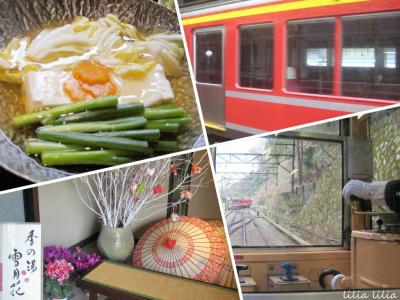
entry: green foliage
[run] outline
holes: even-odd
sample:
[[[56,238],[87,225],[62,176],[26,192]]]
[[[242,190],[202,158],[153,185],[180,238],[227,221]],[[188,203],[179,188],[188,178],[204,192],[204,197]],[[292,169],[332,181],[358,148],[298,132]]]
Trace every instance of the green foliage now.
[[[64,285],[60,285],[56,279],[52,279],[46,276],[44,278],[44,290],[45,294],[49,295],[54,298],[61,299],[66,298],[72,295],[74,286],[72,282],[73,281],[68,281],[63,284]]]
[[[266,199],[260,199],[257,203],[258,206],[264,206],[266,203]]]
[[[298,214],[292,216],[292,222],[310,229],[327,237],[339,240],[341,239],[341,221],[342,208],[341,185],[341,180],[338,180],[338,174],[341,174],[341,163],[337,158],[317,181],[316,188],[314,192],[307,201]]]

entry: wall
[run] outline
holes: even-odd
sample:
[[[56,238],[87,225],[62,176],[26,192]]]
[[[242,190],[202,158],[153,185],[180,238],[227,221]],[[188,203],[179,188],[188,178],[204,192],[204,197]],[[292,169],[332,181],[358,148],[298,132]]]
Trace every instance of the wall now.
[[[69,247],[92,235],[98,231],[99,225],[95,215],[80,201],[73,180],[68,180],[59,183],[55,183],[39,187],[38,189],[39,197],[40,219],[42,226],[44,246],[52,244],[61,245]],[[86,188],[80,183],[79,188],[83,196],[86,192]]]
[[[24,222],[25,220],[24,204],[23,197],[23,192],[21,191],[5,194],[0,196],[0,222]]]
[[[197,217],[205,219],[221,219],[221,215],[215,188],[212,175],[211,169],[210,166],[204,175],[202,182],[203,187],[200,187],[197,192],[192,198],[189,203],[188,215]],[[202,166],[209,164],[208,160],[207,151],[199,151],[194,154],[193,163]],[[196,178],[196,180],[193,180],[193,185],[198,185],[201,178]]]
[[[39,195],[40,219],[43,226],[43,233],[44,245],[57,244],[69,247],[89,237],[100,230],[100,224],[96,217],[80,200],[75,187],[73,179],[39,187]],[[213,186],[211,169],[209,167],[205,174],[203,182],[206,186],[201,187],[189,202],[189,215],[196,216],[200,218],[209,219],[221,218],[214,185]],[[166,208],[168,200],[167,195],[156,203],[158,206],[147,210],[138,216],[138,220],[132,224],[133,233],[135,238],[139,238],[151,225],[158,221],[166,218]],[[201,151],[194,156],[194,163],[202,165],[208,164],[208,156],[203,157],[206,152]],[[82,195],[86,195],[87,189],[83,184],[79,183],[79,189]],[[165,181],[164,190],[168,190],[168,180]],[[200,184],[195,179],[193,185]]]
[[[80,200],[73,180],[66,181],[52,184],[39,187],[39,196],[40,218],[43,228],[43,235],[44,245],[56,244],[69,247],[89,237],[99,231],[100,224],[95,215]],[[139,220],[132,225],[133,232],[135,237],[139,237],[152,223],[165,218],[166,213],[165,209],[148,209],[147,213],[153,215],[142,220],[143,215],[138,215]],[[74,181],[78,183],[79,190],[82,196],[86,195],[87,189],[84,184],[80,183],[78,179]],[[158,203],[161,207],[167,203],[167,196],[165,199],[161,199]]]

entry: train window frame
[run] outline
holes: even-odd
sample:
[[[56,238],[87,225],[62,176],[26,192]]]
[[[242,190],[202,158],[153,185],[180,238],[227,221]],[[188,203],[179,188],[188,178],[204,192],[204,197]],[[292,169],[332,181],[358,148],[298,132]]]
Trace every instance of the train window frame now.
[[[347,158],[347,154],[345,150],[347,147],[347,139],[349,128],[349,120],[338,120],[340,130],[339,134],[318,133],[303,131],[300,129],[297,131],[289,131],[277,134],[276,136],[267,136],[263,138],[293,139],[297,139],[326,142],[334,142],[340,144],[342,160],[341,166],[342,172],[342,188],[345,184],[348,172],[346,164]],[[350,227],[351,221],[351,214],[348,213],[349,208],[342,197],[342,215],[341,222],[342,220],[341,229],[342,235],[341,244],[331,245],[315,245],[273,246],[269,247],[263,246],[242,246],[232,245],[233,250],[237,253],[243,253],[240,251],[255,250],[272,251],[276,250],[289,249],[293,250],[297,249],[301,251],[320,251],[325,249],[328,250],[350,250],[350,237],[347,233]],[[212,153],[213,163],[215,172],[217,173],[216,159],[217,151],[217,146]]]
[[[236,88],[244,90],[255,91],[264,91],[271,92],[276,88],[275,79],[275,68],[274,64],[275,56],[275,39],[276,27],[274,21],[267,21],[260,23],[246,24],[236,27],[237,35],[237,61],[235,81]],[[241,71],[241,35],[240,30],[243,28],[255,28],[258,27],[272,27],[272,47],[273,51],[272,60],[272,88],[268,89],[269,88],[260,88],[245,86],[241,85],[240,79]]]
[[[338,92],[338,96],[340,97],[352,99],[361,99],[365,101],[382,101],[399,102],[398,98],[394,100],[381,97],[371,97],[359,96],[345,95],[343,92],[343,86],[346,82],[343,81],[343,73],[345,68],[349,68],[349,66],[343,66],[343,50],[346,49],[343,45],[344,45],[345,35],[343,29],[345,20],[352,20],[384,17],[387,16],[396,16],[400,17],[400,9],[394,11],[388,12],[379,12],[359,14],[344,15],[340,16],[340,19],[342,31],[339,33],[340,44],[341,48],[339,49],[340,53],[340,57],[341,59],[339,68],[339,72],[340,83],[339,81],[340,88]],[[374,66],[363,67],[363,69],[377,69],[376,65]],[[395,63],[400,65],[400,62],[395,55]],[[377,53],[374,52],[374,57],[376,61],[377,58]],[[392,47],[385,46],[384,48],[388,49]],[[390,69],[396,69],[396,65],[394,68],[388,67]],[[396,85],[400,85],[400,82]]]
[[[283,25],[284,29],[282,37],[286,42],[283,51],[283,68],[281,77],[282,83],[280,86],[280,90],[287,95],[299,96],[318,97],[324,99],[335,99],[339,98],[345,100],[363,102],[373,101],[377,103],[391,103],[393,104],[399,101],[379,98],[372,98],[349,96],[343,95],[342,87],[342,77],[343,67],[341,64],[342,60],[343,40],[343,33],[342,29],[343,25],[343,20],[346,18],[364,18],[370,16],[395,15],[400,14],[400,10],[394,10],[396,11],[373,12],[349,14],[332,15],[324,17],[318,17],[306,19],[287,19]],[[334,86],[332,94],[320,94],[292,91],[288,90],[286,81],[288,68],[287,70],[288,62],[287,57],[288,47],[287,38],[288,40],[287,31],[288,33],[287,27],[290,22],[305,22],[323,20],[327,19],[333,19],[335,26],[334,32],[335,36],[334,47],[333,78],[333,84]],[[336,52],[340,52],[340,65],[336,66]],[[335,81],[336,78],[340,78],[340,82]],[[396,63],[400,64],[400,60],[396,60]],[[340,28],[341,32],[337,32],[338,28]],[[336,85],[340,86],[339,88],[335,88]]]
[[[334,16],[329,16],[325,17],[318,17],[303,19],[291,19],[287,20],[282,26],[284,27],[284,33],[282,37],[285,41],[285,45],[283,51],[283,64],[284,68],[282,71],[282,86],[281,88],[283,92],[289,95],[303,95],[320,97],[325,98],[331,98],[337,96],[335,92],[335,73],[336,61],[335,56],[337,44],[336,41],[336,26],[338,21],[338,17]],[[306,92],[294,91],[289,90],[287,83],[289,62],[288,59],[289,43],[288,28],[290,24],[304,24],[318,22],[322,22],[325,21],[329,21],[333,22],[333,53],[332,70],[333,68],[332,77],[332,94],[322,94]]]
[[[213,26],[211,27],[197,28],[193,30],[192,34],[193,38],[193,73],[196,85],[197,84],[213,86],[224,86],[225,84],[225,46],[226,36],[225,27],[223,26]],[[215,31],[220,31],[221,33],[221,48],[222,56],[221,54],[222,59],[221,64],[221,83],[211,83],[199,81],[197,79],[197,43],[197,34],[199,33],[203,33],[212,32]]]

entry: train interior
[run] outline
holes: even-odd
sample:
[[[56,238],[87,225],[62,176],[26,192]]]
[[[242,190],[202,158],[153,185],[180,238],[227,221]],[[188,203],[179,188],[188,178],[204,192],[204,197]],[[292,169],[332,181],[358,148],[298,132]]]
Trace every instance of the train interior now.
[[[307,292],[317,293],[336,290],[400,288],[400,221],[399,206],[388,206],[388,193],[381,194],[380,201],[375,201],[372,192],[366,197],[343,198],[342,191],[349,181],[376,186],[400,182],[400,109],[398,108],[308,127],[295,131],[264,138],[251,138],[233,143],[217,146],[214,155],[217,185],[223,202],[229,235],[232,244],[242,290],[245,294],[245,299],[260,299],[260,295],[278,296],[270,293]],[[399,186],[395,198],[400,201]]]

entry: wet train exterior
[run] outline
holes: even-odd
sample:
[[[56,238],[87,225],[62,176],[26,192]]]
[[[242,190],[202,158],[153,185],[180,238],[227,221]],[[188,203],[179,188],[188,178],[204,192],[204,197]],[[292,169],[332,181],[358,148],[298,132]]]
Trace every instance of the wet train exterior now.
[[[400,0],[290,0],[280,1],[256,0],[237,2],[192,10],[184,10],[182,14],[184,30],[196,80],[197,88],[208,132],[229,138],[285,128],[398,103],[400,96]]]

